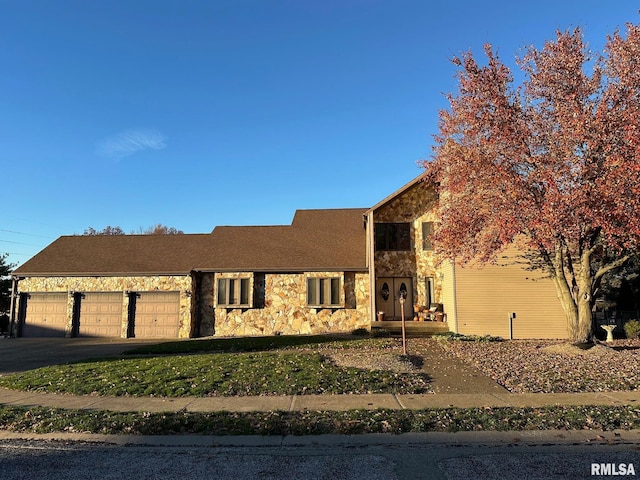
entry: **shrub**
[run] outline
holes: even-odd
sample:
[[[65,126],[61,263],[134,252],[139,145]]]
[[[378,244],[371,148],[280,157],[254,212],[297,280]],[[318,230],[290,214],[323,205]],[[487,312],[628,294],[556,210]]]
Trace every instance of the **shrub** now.
[[[473,335],[471,336],[460,339],[464,341],[485,342],[500,342],[504,341],[503,337],[487,335],[482,336],[478,335]]]
[[[436,333],[432,335],[437,341],[447,341],[458,340],[463,339],[464,335],[449,331],[447,332]]]
[[[635,320],[630,320],[625,323],[624,328],[625,333],[628,338],[640,338],[640,321],[633,319]]]
[[[360,336],[364,337],[365,336],[369,336],[369,330],[365,328],[356,328],[358,329],[354,329],[351,333],[351,335],[356,336]]]
[[[376,328],[371,330],[371,337],[374,338],[386,338],[391,337],[391,332],[385,329],[381,328]]]
[[[482,336],[478,335],[467,335],[459,334],[452,332],[444,332],[442,333],[434,334],[435,340],[444,341],[459,341],[482,342],[500,342],[505,340],[502,337],[487,335]]]

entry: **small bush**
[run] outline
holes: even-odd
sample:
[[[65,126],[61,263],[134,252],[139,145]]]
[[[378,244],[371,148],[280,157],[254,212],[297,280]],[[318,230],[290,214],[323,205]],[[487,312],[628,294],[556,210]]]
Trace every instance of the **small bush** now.
[[[351,335],[356,336],[364,337],[369,336],[369,330],[365,328],[356,328],[358,329],[354,329],[351,333]]]
[[[387,338],[391,337],[391,332],[385,329],[381,328],[376,328],[371,330],[371,337],[374,338]]]
[[[438,341],[447,341],[458,340],[463,339],[464,335],[449,331],[448,332],[444,332],[438,333],[433,334],[433,338],[434,338]]]
[[[442,333],[434,334],[435,340],[444,341],[457,341],[480,342],[500,342],[505,340],[501,338],[502,337],[487,335],[482,336],[478,335],[467,335],[459,334],[452,332],[444,332]]]
[[[500,342],[504,341],[503,337],[487,335],[482,336],[478,335],[473,335],[462,338],[460,339],[464,341],[485,342]]]
[[[624,326],[624,330],[626,335],[628,339],[636,338],[640,338],[640,321],[633,319],[635,320],[630,320],[626,322]]]

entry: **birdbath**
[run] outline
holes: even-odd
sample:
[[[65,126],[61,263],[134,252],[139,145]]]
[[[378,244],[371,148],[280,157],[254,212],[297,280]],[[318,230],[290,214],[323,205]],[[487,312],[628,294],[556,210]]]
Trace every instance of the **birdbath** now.
[[[607,342],[613,342],[614,338],[612,333],[613,331],[616,327],[616,325],[602,325],[601,328],[603,328],[607,333],[606,343]]]

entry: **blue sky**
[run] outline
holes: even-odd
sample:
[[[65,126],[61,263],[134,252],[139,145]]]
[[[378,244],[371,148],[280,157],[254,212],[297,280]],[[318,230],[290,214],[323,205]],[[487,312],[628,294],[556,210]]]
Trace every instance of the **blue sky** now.
[[[447,107],[443,94],[457,89],[451,57],[467,50],[480,54],[484,43],[491,42],[508,65],[526,44],[540,46],[558,30],[581,26],[593,49],[600,50],[607,34],[629,22],[638,23],[640,3],[629,0],[449,1],[431,0],[147,0],[0,0],[0,153],[5,201],[0,224],[0,252],[10,252],[9,262],[21,264],[60,235],[81,233],[88,227],[121,226],[126,232],[160,223],[191,233],[209,232],[216,225],[289,224],[296,208],[370,207],[420,173],[416,161],[429,157],[439,109]]]

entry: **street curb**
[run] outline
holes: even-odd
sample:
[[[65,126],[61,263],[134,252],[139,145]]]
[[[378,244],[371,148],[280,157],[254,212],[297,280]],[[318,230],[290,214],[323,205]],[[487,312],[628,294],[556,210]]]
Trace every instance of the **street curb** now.
[[[640,429],[607,431],[593,430],[548,430],[524,431],[442,432],[427,432],[421,433],[391,434],[337,435],[280,436],[234,435],[225,436],[217,435],[159,435],[155,436],[133,435],[114,435],[71,433],[55,433],[43,434],[0,431],[0,441],[19,440],[80,442],[122,445],[138,445],[188,447],[232,447],[239,446],[262,447],[319,446],[334,446],[341,445],[360,446],[385,445],[417,445],[424,444],[461,446],[466,445],[512,445],[516,446],[531,445],[603,445],[640,444]]]

